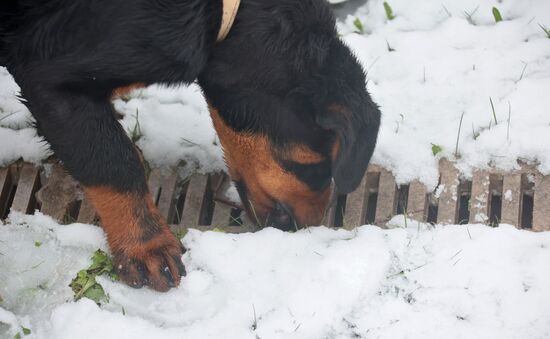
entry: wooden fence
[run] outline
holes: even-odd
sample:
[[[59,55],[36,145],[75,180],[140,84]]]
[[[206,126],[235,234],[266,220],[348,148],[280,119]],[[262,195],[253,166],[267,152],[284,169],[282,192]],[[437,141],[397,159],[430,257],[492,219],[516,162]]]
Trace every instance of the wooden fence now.
[[[324,224],[333,227],[342,227],[349,229],[366,223],[384,226],[395,214],[407,214],[410,218],[425,222],[445,224],[482,223],[493,225],[504,223],[535,231],[550,231],[550,176],[543,176],[532,166],[522,166],[520,170],[510,172],[488,171],[476,171],[470,180],[463,179],[451,162],[443,159],[440,163],[440,184],[436,192],[428,192],[424,185],[416,181],[398,187],[391,172],[375,165],[371,165],[357,190],[345,196],[338,196],[335,204],[327,213]],[[158,207],[176,232],[189,227],[205,230],[219,228],[229,232],[246,232],[255,230],[257,226],[244,217],[238,207],[229,203],[231,199],[226,194],[231,183],[225,174],[194,175],[189,178],[181,178],[176,170],[155,169],[149,176],[149,186]],[[30,214],[39,210],[63,223],[75,222],[98,223],[96,213],[81,191],[77,183],[67,175],[58,164],[49,164],[39,167],[26,163],[19,163],[0,169],[0,219],[5,219],[11,209]]]

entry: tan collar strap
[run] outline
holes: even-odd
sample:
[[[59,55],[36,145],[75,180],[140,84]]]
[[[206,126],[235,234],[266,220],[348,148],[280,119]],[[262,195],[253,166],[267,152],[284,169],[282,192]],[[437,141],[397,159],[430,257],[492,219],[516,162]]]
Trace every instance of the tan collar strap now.
[[[218,31],[217,42],[223,41],[228,34],[234,22],[240,4],[240,0],[223,0],[223,9],[222,20],[219,32]]]

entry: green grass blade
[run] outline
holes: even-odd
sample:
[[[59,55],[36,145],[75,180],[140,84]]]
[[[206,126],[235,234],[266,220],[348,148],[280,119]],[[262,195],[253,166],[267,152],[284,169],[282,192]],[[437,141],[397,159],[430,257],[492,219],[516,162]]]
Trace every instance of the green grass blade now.
[[[498,121],[497,120],[495,108],[491,97],[490,98],[490,102],[491,106],[494,119],[495,123],[495,125],[498,125]]]
[[[497,23],[503,20],[500,12],[497,7],[493,7],[492,10],[493,15],[496,23]]]
[[[364,26],[363,25],[359,18],[356,17],[353,23],[355,27],[358,31],[359,33],[364,34],[365,34]]]
[[[546,28],[546,27],[541,24],[539,24],[539,26],[543,31],[546,35],[549,40],[550,38],[550,30]]]
[[[395,17],[393,13],[393,11],[390,5],[385,1],[383,4],[388,21],[389,20],[393,20]]]

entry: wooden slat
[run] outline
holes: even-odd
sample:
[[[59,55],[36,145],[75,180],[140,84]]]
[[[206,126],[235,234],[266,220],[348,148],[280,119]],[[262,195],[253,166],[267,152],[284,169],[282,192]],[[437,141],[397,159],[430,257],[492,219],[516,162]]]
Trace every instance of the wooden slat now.
[[[489,177],[489,199],[488,203],[489,217],[489,223],[493,226],[497,226],[502,220],[502,210],[503,188],[503,175],[501,174],[492,173]]]
[[[534,206],[533,213],[533,231],[550,231],[550,176],[546,176],[544,177],[539,174],[535,178]]]
[[[0,168],[0,219],[4,215],[6,211],[10,192],[11,191],[13,182],[12,181],[13,177],[12,176],[11,170],[8,166],[7,168]]]
[[[81,203],[81,204],[77,220],[77,222],[82,223],[90,224],[94,222],[97,218],[97,214],[95,209],[90,202],[86,197],[84,197]]]
[[[148,182],[149,191],[155,203],[157,203],[158,196],[161,189],[162,183],[162,173],[161,169],[157,168],[153,168],[155,169],[152,169],[149,175]]]
[[[344,217],[343,224],[343,228],[348,229],[352,229],[356,227],[360,226],[364,224],[367,203],[368,195],[367,174],[365,173],[360,184],[356,190],[347,195],[345,212]]]
[[[513,225],[518,227],[519,223],[520,203],[521,181],[521,173],[514,172],[516,173],[511,173],[503,175],[503,188],[502,205],[501,222],[507,224]]]
[[[10,176],[9,172],[9,168],[0,168],[0,196],[1,198],[4,194],[4,191],[7,191],[9,187],[7,186],[11,186],[9,178]]]
[[[372,163],[368,165],[366,173],[379,173],[381,169],[381,167]]]
[[[211,231],[215,229],[221,229],[226,233],[235,233],[235,234],[251,232],[251,231],[253,231],[246,227],[238,226],[226,226],[222,228],[211,226],[198,226],[188,227],[190,228],[199,230],[204,232],[205,231]]]
[[[256,221],[255,221],[249,216],[244,212],[243,213],[241,217],[242,223],[243,224],[238,227],[241,227],[242,231],[241,233],[246,232],[253,232],[262,228],[262,225],[258,225]]]
[[[177,170],[164,168],[154,168],[149,175],[148,182],[149,191],[161,214],[168,222],[174,221],[174,216],[176,212],[176,202],[177,198],[176,196],[179,177]]]
[[[396,205],[396,193],[397,187],[393,175],[388,171],[384,169],[381,169],[380,174],[377,207],[376,206],[375,224],[380,226],[384,226],[391,218],[394,214]]]
[[[222,173],[218,173],[210,176],[210,180],[211,188],[214,193],[214,208],[211,225],[219,228],[227,226],[231,223],[231,213],[232,207],[220,201],[230,202],[232,200],[227,196],[227,192],[231,186],[231,182],[230,178],[226,175]]]
[[[335,225],[336,210],[337,206],[336,198],[333,199],[335,199],[328,208],[325,213],[325,215],[322,222],[325,226],[330,227],[334,227]]]
[[[458,172],[452,163],[445,159],[440,160],[440,185],[443,185],[443,189],[439,196],[438,203],[438,211],[437,222],[440,224],[452,224],[456,223],[458,194],[457,190],[459,183]]]
[[[69,206],[69,202],[65,201],[58,200],[52,201],[54,200],[43,200],[47,202],[45,205],[40,208],[41,212],[51,217],[58,222],[63,223],[63,218],[66,214],[67,210]]]
[[[18,183],[13,202],[11,209],[13,211],[17,211],[25,213],[31,213],[35,200],[34,194],[38,188],[39,182],[39,173],[38,168],[31,164],[24,164],[21,170]]]
[[[162,190],[161,190],[157,205],[162,216],[164,216],[168,220],[172,220],[174,216],[175,210],[175,197],[176,187],[178,179],[178,174],[174,171],[172,171],[166,175],[161,178],[161,184]]]
[[[69,176],[59,164],[53,164],[48,176],[43,177],[44,181],[41,189],[37,192],[36,196],[41,205],[41,212],[52,217],[59,222],[63,222],[63,219],[66,214],[70,204],[77,200],[77,194],[79,193],[78,184],[73,178]]]
[[[407,205],[407,214],[409,218],[422,222],[426,221],[427,218],[426,213],[426,198],[427,190],[426,186],[419,181],[415,180],[410,183],[409,187],[409,191]]]
[[[183,209],[182,214],[180,225],[185,226],[183,227],[199,226],[199,221],[200,215],[203,205],[203,200],[206,189],[208,178],[206,175],[194,175],[189,181],[185,204]]]
[[[489,186],[490,182],[489,175],[486,171],[474,171],[472,179],[472,187],[470,203],[470,210],[469,223],[487,223],[489,219],[488,215],[489,215],[488,205],[489,199]]]
[[[213,214],[211,226],[219,228],[223,228],[229,225],[231,221],[231,207],[222,203],[216,202],[215,203],[214,212]]]
[[[518,226],[522,229],[532,229],[533,215],[535,184],[536,178],[534,170],[527,167],[523,167],[522,170],[521,182],[520,197],[520,218]]]
[[[380,169],[376,166],[370,165],[367,171],[367,189],[366,196],[365,217],[362,221],[365,223],[375,224],[375,218],[377,202],[377,197],[379,188],[380,174]],[[372,196],[373,199],[371,199],[371,194]]]

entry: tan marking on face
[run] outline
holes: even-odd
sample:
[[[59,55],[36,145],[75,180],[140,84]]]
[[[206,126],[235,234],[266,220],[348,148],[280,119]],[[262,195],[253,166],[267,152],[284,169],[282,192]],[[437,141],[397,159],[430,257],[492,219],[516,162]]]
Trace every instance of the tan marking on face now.
[[[345,114],[349,114],[351,113],[349,109],[347,107],[340,104],[338,104],[334,103],[327,106],[328,110],[336,113]]]
[[[331,153],[331,157],[332,161],[335,161],[338,155],[340,148],[340,143],[339,139],[336,139],[336,140],[332,146]]]
[[[146,86],[145,84],[141,83],[135,83],[127,86],[121,87],[116,88],[112,91],[111,96],[112,99],[119,98],[121,97],[126,96],[131,92],[135,90],[145,88]]]
[[[286,158],[300,164],[317,164],[325,160],[320,154],[313,151],[308,147],[304,145],[293,145],[290,149]]]
[[[284,170],[273,157],[272,153],[273,149],[270,142],[266,136],[257,134],[237,133],[225,123],[215,108],[209,106],[213,123],[223,148],[225,158],[231,177],[237,181],[243,181],[246,186],[251,211],[248,211],[252,219],[256,215],[260,224],[264,222],[273,208],[276,202],[281,202],[292,208],[296,221],[301,225],[316,225],[321,222],[330,196],[330,187],[321,192],[312,192],[308,186],[291,173]],[[317,161],[321,158],[307,150],[303,148],[296,148],[290,153],[299,161]],[[247,202],[242,202],[247,206]]]

